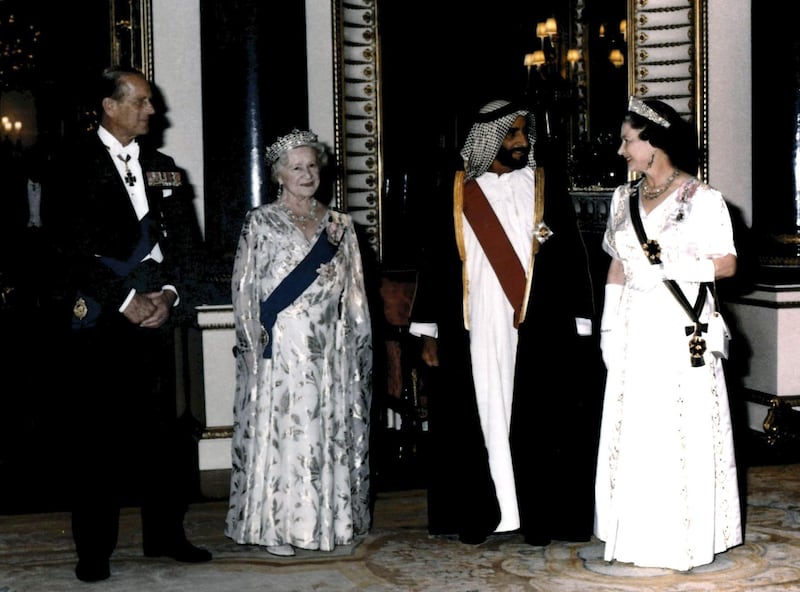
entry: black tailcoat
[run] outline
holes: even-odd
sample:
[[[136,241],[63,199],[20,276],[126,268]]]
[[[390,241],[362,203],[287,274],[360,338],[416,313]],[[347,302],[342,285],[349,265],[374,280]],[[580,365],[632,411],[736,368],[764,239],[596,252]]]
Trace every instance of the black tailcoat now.
[[[183,518],[191,469],[184,455],[190,450],[176,422],[176,393],[174,375],[173,327],[169,322],[159,329],[144,329],[129,322],[118,310],[131,290],[156,293],[165,285],[176,285],[180,298],[184,280],[176,263],[174,236],[182,236],[180,225],[192,226],[194,219],[184,219],[186,180],[171,157],[142,146],[139,158],[146,184],[150,244],[158,242],[165,259],[160,263],[139,260],[127,274],[113,271],[100,257],[128,261],[141,240],[143,231],[127,191],[107,149],[93,132],[61,155],[43,209],[43,222],[54,246],[52,277],[57,284],[65,342],[59,363],[64,375],[65,417],[64,456],[71,469],[70,488],[74,538],[79,559],[108,559],[116,543],[120,507],[127,504],[141,505],[144,545],[169,546],[183,541]],[[88,312],[82,321],[75,314],[75,303],[80,295],[87,304]]]

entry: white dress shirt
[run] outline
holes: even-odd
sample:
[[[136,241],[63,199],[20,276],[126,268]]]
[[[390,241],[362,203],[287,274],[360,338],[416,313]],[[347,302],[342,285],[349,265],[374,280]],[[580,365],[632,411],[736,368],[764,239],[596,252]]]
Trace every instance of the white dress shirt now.
[[[102,126],[98,126],[98,136],[109,151],[109,155],[126,187],[133,207],[140,221],[149,211],[146,194],[143,172],[139,160],[139,154],[140,148],[135,139],[126,146],[122,145],[111,133]],[[152,259],[159,263],[163,262],[164,256],[157,241],[153,248],[141,261]],[[118,310],[123,312],[137,291],[132,289]],[[177,290],[172,285],[162,286],[162,289],[169,289],[177,294]],[[175,300],[174,307],[179,303],[179,298]],[[129,180],[131,174],[133,178],[132,184]]]

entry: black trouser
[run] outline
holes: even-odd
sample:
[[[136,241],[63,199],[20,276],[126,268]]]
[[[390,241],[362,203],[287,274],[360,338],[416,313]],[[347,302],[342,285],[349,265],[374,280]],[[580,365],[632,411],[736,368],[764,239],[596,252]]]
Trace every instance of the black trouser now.
[[[71,393],[75,398],[68,438],[70,445],[73,536],[79,559],[101,560],[109,558],[117,542],[120,507],[141,504],[144,546],[168,546],[183,541],[183,518],[186,508],[187,463],[181,461],[181,437],[175,417],[171,346],[167,331],[141,329],[120,321],[121,317],[114,324],[73,331],[68,350]]]

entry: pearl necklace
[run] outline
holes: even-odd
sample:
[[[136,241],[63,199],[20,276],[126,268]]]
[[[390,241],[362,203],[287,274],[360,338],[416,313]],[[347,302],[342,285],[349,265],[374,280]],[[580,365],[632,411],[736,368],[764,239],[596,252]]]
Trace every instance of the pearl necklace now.
[[[653,200],[657,198],[669,188],[680,172],[676,167],[663,184],[655,187],[651,189],[648,184],[646,178],[643,182],[642,187],[642,197],[646,200]]]
[[[316,221],[316,212],[318,205],[317,199],[311,198],[308,214],[297,214],[290,208],[286,202],[282,201],[281,200],[280,205],[284,210],[292,221],[296,223],[301,229],[305,230],[307,222]]]

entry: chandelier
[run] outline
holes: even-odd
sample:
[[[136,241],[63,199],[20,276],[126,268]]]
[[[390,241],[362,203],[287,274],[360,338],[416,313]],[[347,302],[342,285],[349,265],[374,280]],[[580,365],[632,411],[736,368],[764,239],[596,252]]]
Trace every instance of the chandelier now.
[[[0,14],[0,90],[23,86],[35,69],[37,49],[41,33],[35,25],[22,22],[12,13],[7,14]]]
[[[568,62],[570,72],[572,72],[582,57],[581,49],[577,47],[562,48],[562,42],[563,36],[559,34],[558,22],[555,17],[549,17],[544,21],[538,22],[536,26],[536,35],[540,41],[540,48],[524,56],[523,65],[527,68],[530,77],[531,67],[540,70],[547,67],[557,73],[561,73],[562,60]]]
[[[532,68],[539,70],[549,68],[566,77],[573,75],[579,63],[583,58],[583,50],[579,47],[563,47],[561,41],[564,37],[559,32],[558,22],[555,17],[549,17],[544,21],[538,22],[536,26],[536,35],[540,41],[540,48],[524,55],[523,65],[528,69],[529,78]],[[625,56],[623,50],[615,45],[615,41],[613,39],[608,55],[609,62],[618,68],[625,64]],[[622,40],[623,49],[627,40],[627,22],[624,18],[619,24],[619,33]],[[605,38],[606,34],[605,23],[600,23],[597,34],[601,38]],[[564,62],[569,65],[568,69],[562,67]]]

